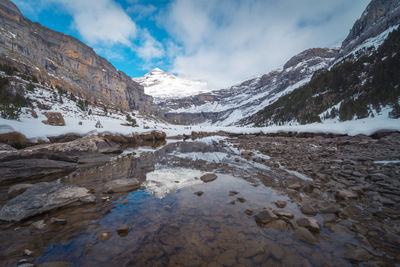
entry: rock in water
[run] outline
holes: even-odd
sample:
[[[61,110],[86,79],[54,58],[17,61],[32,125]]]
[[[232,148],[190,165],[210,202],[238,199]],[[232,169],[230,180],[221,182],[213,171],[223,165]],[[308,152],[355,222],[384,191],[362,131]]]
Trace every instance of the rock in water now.
[[[24,192],[7,202],[0,211],[0,220],[9,221],[19,221],[41,213],[65,206],[74,202],[79,201],[86,203],[95,201],[95,197],[85,188],[64,185],[56,182],[43,182],[35,184]]]
[[[129,178],[131,179],[118,179],[107,182],[104,187],[105,187],[105,191],[109,193],[115,193],[126,192],[134,190],[140,187],[140,183],[137,179],[133,178]]]
[[[293,235],[299,239],[300,240],[306,243],[311,245],[315,245],[318,241],[317,240],[311,232],[307,229],[303,227],[298,227],[298,228],[294,230]]]
[[[278,218],[272,211],[268,210],[263,210],[265,211],[262,211],[256,215],[255,214],[255,219],[257,223],[257,224],[261,225],[266,224],[274,220],[278,219]]]
[[[212,173],[208,173],[210,174],[206,174],[200,177],[201,180],[206,183],[209,182],[214,181],[217,177],[218,176]]]

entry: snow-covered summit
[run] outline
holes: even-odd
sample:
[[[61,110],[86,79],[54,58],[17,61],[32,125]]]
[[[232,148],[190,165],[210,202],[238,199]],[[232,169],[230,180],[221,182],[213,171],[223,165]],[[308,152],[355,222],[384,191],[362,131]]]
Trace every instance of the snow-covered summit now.
[[[132,79],[137,82],[143,86],[145,90],[145,93],[159,99],[180,98],[198,94],[210,91],[207,87],[207,83],[202,81],[197,81],[186,79],[181,78],[157,68],[155,68],[146,74],[142,77]]]

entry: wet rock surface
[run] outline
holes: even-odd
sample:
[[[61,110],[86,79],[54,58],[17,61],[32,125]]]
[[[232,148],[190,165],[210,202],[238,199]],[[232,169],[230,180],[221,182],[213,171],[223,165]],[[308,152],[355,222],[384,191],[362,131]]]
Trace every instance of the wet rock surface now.
[[[4,205],[0,211],[0,220],[9,221],[19,221],[41,213],[62,207],[77,201],[85,203],[94,202],[96,197],[89,193],[87,189],[80,187],[67,186],[55,182],[49,183],[43,182],[35,184],[29,188],[23,193],[10,200]]]
[[[24,248],[33,252],[26,263],[38,264],[58,262],[78,266],[109,265],[157,266],[351,266],[355,264],[365,264],[393,266],[398,262],[400,203],[399,178],[400,133],[391,133],[374,137],[301,134],[237,135],[230,138],[212,137],[185,142],[173,142],[160,148],[128,149],[122,155],[93,152],[66,152],[63,156],[65,161],[77,164],[76,170],[66,176],[58,175],[60,185],[87,188],[97,201],[89,205],[68,205],[26,218],[22,222],[0,223],[1,265],[13,266],[24,258]],[[3,206],[29,192],[39,182],[34,179],[30,188],[9,200],[8,191],[13,184],[0,186],[0,202]],[[105,185],[133,179],[137,181],[124,190],[107,191]],[[205,182],[201,177],[212,173],[212,182]],[[41,243],[36,241],[40,233]]]

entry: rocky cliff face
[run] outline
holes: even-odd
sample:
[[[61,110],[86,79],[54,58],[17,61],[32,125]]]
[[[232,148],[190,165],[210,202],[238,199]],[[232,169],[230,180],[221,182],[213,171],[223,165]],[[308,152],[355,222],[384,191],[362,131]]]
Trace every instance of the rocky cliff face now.
[[[159,104],[166,112],[166,117],[173,122],[184,124],[199,123],[206,122],[217,125],[232,125],[237,123],[242,119],[255,113],[274,101],[284,94],[288,93],[305,84],[309,81],[314,73],[318,70],[327,68],[337,56],[338,50],[332,49],[313,48],[305,51],[293,57],[280,69],[231,87],[229,88],[185,98],[170,100]]]
[[[51,30],[25,18],[16,6],[10,0],[0,0],[0,61],[16,67],[21,71],[38,77],[39,81],[45,82],[54,86],[58,85],[71,92],[90,101],[120,108],[124,110],[139,110],[145,113],[161,115],[158,105],[153,104],[152,97],[145,94],[142,86],[135,82],[123,72],[117,70],[111,63],[99,56],[89,47],[73,37]]]
[[[343,41],[340,53],[340,56],[344,56],[358,46],[368,39],[376,36],[383,32],[389,28],[400,24],[400,0],[372,0],[359,19],[355,23],[346,39]]]

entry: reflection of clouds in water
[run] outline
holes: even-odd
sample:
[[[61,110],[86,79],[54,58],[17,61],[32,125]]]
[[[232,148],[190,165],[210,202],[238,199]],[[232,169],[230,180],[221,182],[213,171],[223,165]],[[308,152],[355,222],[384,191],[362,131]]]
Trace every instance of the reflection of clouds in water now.
[[[144,183],[147,191],[152,194],[156,197],[162,199],[168,194],[176,191],[182,188],[189,186],[204,183],[198,178],[205,173],[198,170],[183,168],[165,168],[163,169],[159,169],[152,172],[147,173],[146,177],[146,181]]]

